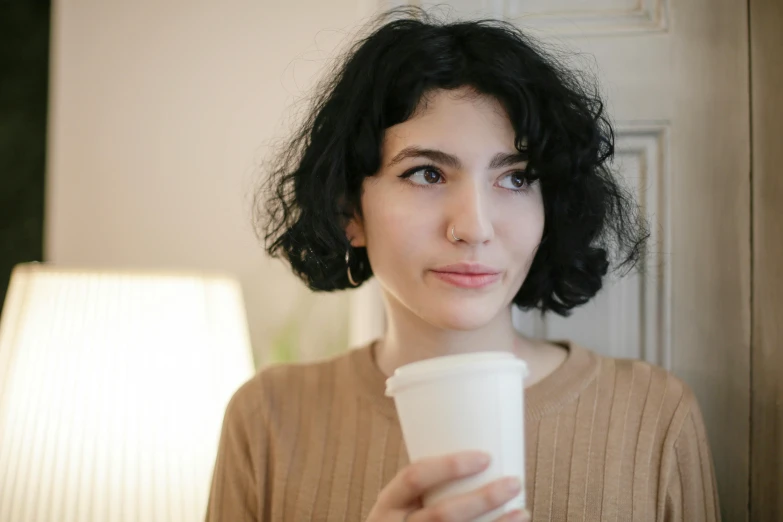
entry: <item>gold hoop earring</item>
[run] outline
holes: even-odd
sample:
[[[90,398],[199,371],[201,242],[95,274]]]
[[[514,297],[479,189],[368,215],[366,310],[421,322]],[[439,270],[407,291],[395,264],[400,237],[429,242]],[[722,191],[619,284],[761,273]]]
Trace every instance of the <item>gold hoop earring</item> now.
[[[350,262],[350,247],[346,252],[345,260],[347,267],[347,276],[349,281],[351,285],[355,287],[359,286],[359,283],[358,283],[353,279],[351,271]]]

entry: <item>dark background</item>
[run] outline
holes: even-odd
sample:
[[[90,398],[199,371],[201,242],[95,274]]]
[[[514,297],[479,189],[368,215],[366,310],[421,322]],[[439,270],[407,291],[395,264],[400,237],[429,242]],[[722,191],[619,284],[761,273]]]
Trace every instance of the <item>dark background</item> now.
[[[0,0],[0,312],[5,298],[11,270],[18,263],[43,259],[44,209],[49,62],[50,1],[28,0]]]

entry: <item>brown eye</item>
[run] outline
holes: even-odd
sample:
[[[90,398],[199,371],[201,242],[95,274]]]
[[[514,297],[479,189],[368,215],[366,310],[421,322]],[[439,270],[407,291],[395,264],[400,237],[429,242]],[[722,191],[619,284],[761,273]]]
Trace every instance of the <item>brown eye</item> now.
[[[443,183],[443,179],[438,170],[431,167],[420,167],[407,172],[401,176],[407,179],[414,184],[423,186]]]
[[[425,169],[423,176],[425,182],[432,184],[437,183],[440,179],[440,174],[433,170],[429,169]]]
[[[511,181],[514,186],[518,188],[519,188],[523,187],[526,183],[526,181],[523,175],[519,174],[513,174],[511,177]]]
[[[522,190],[531,184],[523,172],[515,172],[507,175],[501,180],[500,185],[501,187],[512,190]]]

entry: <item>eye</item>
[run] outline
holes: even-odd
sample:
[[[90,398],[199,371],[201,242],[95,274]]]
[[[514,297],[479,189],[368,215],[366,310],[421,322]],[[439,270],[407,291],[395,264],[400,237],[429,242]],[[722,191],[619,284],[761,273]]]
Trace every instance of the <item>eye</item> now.
[[[418,167],[407,172],[402,176],[417,185],[434,185],[442,182],[442,175],[433,167],[426,166],[424,167]]]
[[[522,190],[532,185],[535,180],[529,177],[522,171],[517,171],[504,176],[498,184],[503,188],[517,191]]]

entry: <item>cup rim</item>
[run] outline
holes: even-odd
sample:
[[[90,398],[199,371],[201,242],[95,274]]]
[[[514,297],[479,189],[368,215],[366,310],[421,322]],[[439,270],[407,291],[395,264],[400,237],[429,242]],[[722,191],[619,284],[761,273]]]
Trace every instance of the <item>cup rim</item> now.
[[[439,380],[469,373],[504,370],[511,370],[521,372],[523,379],[530,374],[525,361],[508,352],[470,352],[472,353],[441,356],[404,365],[397,369],[394,374],[386,380],[386,395],[392,397],[401,390],[434,378]],[[443,368],[444,363],[450,363],[449,367]]]

